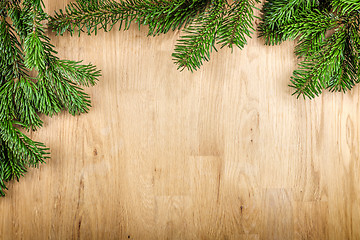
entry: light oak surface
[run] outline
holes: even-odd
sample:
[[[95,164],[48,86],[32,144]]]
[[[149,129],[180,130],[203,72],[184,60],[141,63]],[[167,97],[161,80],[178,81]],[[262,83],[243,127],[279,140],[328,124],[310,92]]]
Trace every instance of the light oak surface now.
[[[347,94],[326,92],[314,100],[296,99],[287,85],[297,62],[293,53],[294,43],[289,42],[273,47],[264,46],[263,41],[255,36],[243,51],[224,49],[211,55],[212,60],[195,73],[177,71],[170,56],[180,32],[172,32],[155,38],[146,36],[146,27],[139,32],[135,26],[126,32],[113,31],[92,36],[71,37],[67,34],[61,38],[51,35],[60,57],[94,63],[103,72],[98,85],[85,90],[91,95],[93,107],[89,113],[76,117],[63,113],[52,118],[44,117],[45,127],[30,135],[35,139],[46,143],[51,149],[51,159],[38,169],[33,169],[19,182],[10,182],[6,197],[0,199],[0,239],[236,239],[360,239],[360,166],[359,153],[360,123],[359,86]],[[64,7],[67,1],[45,0],[48,12]]]

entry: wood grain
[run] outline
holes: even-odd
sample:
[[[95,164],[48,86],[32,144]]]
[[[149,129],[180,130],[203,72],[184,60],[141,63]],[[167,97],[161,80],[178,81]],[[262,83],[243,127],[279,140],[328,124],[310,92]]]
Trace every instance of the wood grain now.
[[[91,95],[93,107],[88,114],[76,117],[63,113],[52,118],[45,117],[45,127],[30,135],[35,139],[46,143],[51,149],[52,158],[38,169],[33,169],[19,182],[10,182],[6,198],[0,198],[0,240],[21,239],[360,239],[360,119],[359,86],[346,94],[326,92],[312,101],[294,98],[287,84],[297,62],[293,53],[294,43],[289,42],[273,47],[264,46],[263,41],[255,36],[244,50],[222,50],[211,55],[212,60],[195,73],[178,72],[172,62],[171,55],[179,32],[174,32],[154,38],[146,36],[146,27],[139,31],[133,26],[128,32],[100,32],[97,36],[59,37],[50,35],[61,57],[95,63],[102,72],[102,76],[97,86],[85,90]],[[47,0],[46,4],[48,13],[63,7],[68,1]]]

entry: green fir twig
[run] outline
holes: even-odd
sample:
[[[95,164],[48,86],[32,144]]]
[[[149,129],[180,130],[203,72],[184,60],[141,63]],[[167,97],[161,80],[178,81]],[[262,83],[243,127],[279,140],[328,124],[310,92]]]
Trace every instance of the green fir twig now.
[[[78,0],[66,6],[64,10],[57,11],[51,19],[49,24],[58,35],[68,31],[72,34],[76,32],[80,34],[85,31],[88,34],[96,34],[99,29],[107,31],[111,30],[115,24],[119,24],[119,29],[128,29],[132,22],[137,23],[139,27],[145,24],[149,28],[148,35],[153,36],[168,32],[169,30],[184,29],[182,34],[176,45],[174,54],[172,55],[175,63],[181,70],[186,69],[193,71],[199,69],[203,62],[210,60],[210,55],[213,49],[216,51],[216,44],[225,47],[233,48],[234,45],[242,49],[247,42],[247,38],[252,36],[255,4],[260,2],[257,0],[235,0],[230,4],[225,0],[125,0],[121,1],[109,0]]]
[[[267,0],[262,10],[262,21],[259,26],[260,36],[265,39],[265,43],[270,45],[279,44],[284,41],[289,40],[297,40],[297,44],[295,53],[301,61],[298,69],[294,71],[291,80],[291,87],[295,89],[294,93],[297,97],[301,96],[311,98],[320,95],[325,88],[331,91],[345,92],[351,89],[359,80],[360,71],[359,66],[360,36],[359,32],[360,14],[360,2],[351,0],[327,0],[323,1],[311,0]]]
[[[72,115],[88,112],[90,105],[89,96],[77,85],[90,86],[95,84],[101,73],[92,65],[82,65],[78,62],[59,59],[53,45],[45,34],[44,23],[50,17],[43,11],[44,5],[41,0],[2,0],[0,4],[0,125],[0,196],[5,196],[6,182],[13,180],[17,180],[26,173],[28,167],[37,167],[49,157],[49,149],[42,143],[33,141],[18,129],[35,130],[43,125],[39,115],[41,113],[52,116],[64,109],[68,110]]]

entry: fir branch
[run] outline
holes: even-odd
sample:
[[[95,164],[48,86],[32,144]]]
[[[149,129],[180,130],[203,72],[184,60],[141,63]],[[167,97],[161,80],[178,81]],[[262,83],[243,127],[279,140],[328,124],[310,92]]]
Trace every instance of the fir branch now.
[[[265,43],[269,45],[279,44],[283,41],[288,40],[283,35],[281,31],[281,26],[286,25],[289,21],[293,20],[293,17],[297,15],[301,10],[310,10],[316,5],[317,1],[315,0],[269,0],[265,2],[261,11],[262,15],[262,20],[259,25],[258,29],[260,33],[259,36],[265,39]]]
[[[97,79],[100,75],[100,72],[95,69],[97,68],[93,65],[81,65],[82,61],[77,61],[79,62],[67,60],[57,60],[55,64],[54,64],[56,67],[56,71],[62,75],[65,79],[68,79],[78,85],[87,86],[85,87],[94,86],[96,83]]]
[[[38,115],[36,107],[36,102],[38,97],[37,92],[36,85],[28,79],[24,77],[20,77],[17,81],[9,81],[2,85],[0,89],[0,98],[1,102],[0,106],[1,120],[12,119],[23,123],[26,129],[32,128],[34,130],[42,125],[42,122]]]
[[[348,14],[346,13],[358,11],[360,10],[360,2],[357,0],[333,0],[332,4],[335,9],[343,14]]]
[[[44,23],[49,17],[43,10],[43,2],[39,0],[23,0],[20,6],[20,1],[9,1],[5,0],[0,2],[0,108],[0,196],[4,195],[7,188],[5,183],[12,180],[17,180],[26,173],[27,167],[36,167],[47,159],[49,153],[44,144],[32,140],[19,129],[35,130],[43,124],[38,113],[43,113],[51,116],[65,108],[72,114],[79,114],[88,111],[90,106],[89,96],[78,85],[90,86],[95,84],[101,73],[92,65],[83,65],[78,62],[66,60],[60,60],[56,55],[57,53],[45,33]]]
[[[225,14],[224,20],[222,22],[219,28],[217,35],[217,43],[221,45],[221,49],[226,46],[232,49],[234,44],[241,49],[245,46],[247,42],[246,37],[251,37],[252,31],[256,31],[253,27],[254,13],[255,3],[261,2],[257,0],[243,0],[241,1],[235,1],[230,5]]]
[[[45,86],[49,86],[49,91],[51,95],[56,97],[61,105],[67,109],[70,114],[75,115],[88,112],[91,105],[90,98],[87,93],[86,93],[72,81],[66,78],[61,74],[56,65],[47,67],[49,68],[44,73],[44,75],[40,75],[41,77],[41,81],[47,81]]]
[[[100,29],[107,31],[111,30],[117,22],[119,25],[119,31],[123,26],[126,31],[132,22],[138,23],[139,29],[141,25],[149,26],[148,35],[155,36],[172,30],[184,28],[184,35],[181,36],[175,47],[175,52],[172,56],[179,69],[187,69],[191,71],[197,70],[202,64],[204,60],[208,61],[211,53],[217,43],[221,45],[221,48],[227,46],[231,48],[235,45],[240,48],[243,48],[247,42],[246,38],[250,36],[253,30],[252,24],[254,17],[254,6],[260,0],[235,0],[229,7],[226,0],[176,0],[172,1],[166,0],[125,0],[121,1],[109,0],[77,0],[73,3],[69,3],[64,10],[60,10],[53,15],[49,24],[57,34],[63,34],[66,30],[72,34],[76,31],[90,34],[95,33]]]
[[[202,64],[202,60],[209,61],[212,49],[216,50],[215,46],[216,36],[217,31],[223,20],[223,15],[225,12],[225,1],[221,0],[213,0],[210,4],[209,8],[189,25],[189,26],[184,29],[185,35],[181,36],[180,39],[175,47],[175,51],[172,55],[176,64],[178,65],[178,69],[182,70],[186,68],[191,71],[197,70]]]
[[[21,159],[17,159],[14,155],[12,151],[7,147],[5,142],[3,142],[0,138],[0,196],[5,196],[5,194],[4,190],[7,189],[7,188],[5,183],[12,180],[15,180],[19,181],[19,178],[23,176],[27,171],[26,163]]]
[[[39,76],[38,80],[48,82],[43,86],[49,86],[49,93],[46,95],[56,96],[58,102],[70,112],[73,115],[87,112],[91,106],[89,96],[80,88],[75,85],[79,83],[87,86],[95,84],[95,81],[100,74],[93,65],[80,65],[79,62],[60,60],[55,56],[56,52],[53,45],[51,45],[50,40],[45,34],[41,22],[46,17],[45,13],[37,10],[31,5],[27,5],[25,6],[33,10],[33,23],[30,27],[30,32],[24,41],[25,63],[28,68],[35,69],[39,72]]]
[[[17,124],[20,126],[25,126],[21,123],[17,122],[6,121],[2,120],[4,121],[0,121],[0,196],[5,196],[4,190],[7,189],[5,183],[14,179],[19,180],[20,177],[23,176],[26,171],[27,167],[37,167],[40,163],[44,163],[48,156],[48,150],[43,143],[33,141],[23,133],[18,130],[13,124]]]
[[[0,17],[0,40],[1,44],[0,53],[0,68],[1,74],[3,81],[7,81],[16,78],[20,78],[20,76],[27,76],[26,72],[23,59],[23,55],[21,45],[14,33],[14,29],[11,26],[5,19],[5,17]]]
[[[277,44],[285,40],[297,40],[297,45],[295,49],[295,54],[302,59],[298,69],[294,71],[291,80],[291,85],[295,90],[294,95],[312,98],[319,96],[324,88],[333,91],[340,91],[345,92],[353,87],[359,80],[359,48],[360,41],[359,30],[360,15],[357,9],[360,5],[356,1],[346,0],[330,0],[318,2],[304,1],[299,1],[293,6],[291,11],[282,13],[282,9],[289,9],[289,5],[282,0],[268,0],[265,4],[263,10],[262,22],[259,27],[260,35],[265,38],[265,43],[270,44]],[[275,16],[286,16],[284,19]]]
[[[63,34],[67,29],[72,35],[76,28],[78,32],[87,32],[88,34],[95,33],[100,29],[107,31],[111,30],[116,23],[119,23],[119,31],[123,26],[126,31],[134,20],[139,26],[148,24],[149,30],[148,34],[153,36],[180,28],[193,18],[200,11],[206,6],[206,0],[177,0],[173,1],[161,0],[128,0],[119,2],[112,0],[78,0],[68,5],[64,11],[55,12],[55,15],[50,19],[49,26],[59,34]]]
[[[36,107],[39,112],[47,115],[52,116],[55,114],[59,113],[63,108],[63,106],[58,98],[58,97],[55,92],[56,91],[51,90],[52,86],[45,80],[45,76],[43,75],[39,75],[38,78],[39,79],[37,83],[38,95],[39,97],[37,98]]]
[[[36,167],[40,163],[44,163],[44,161],[47,157],[48,153],[48,147],[47,149],[43,143],[33,141],[13,125],[16,124],[23,127],[25,125],[18,122],[13,122],[9,121],[2,121],[0,124],[0,137],[6,145],[12,152],[12,153],[16,158],[26,162],[28,166]]]

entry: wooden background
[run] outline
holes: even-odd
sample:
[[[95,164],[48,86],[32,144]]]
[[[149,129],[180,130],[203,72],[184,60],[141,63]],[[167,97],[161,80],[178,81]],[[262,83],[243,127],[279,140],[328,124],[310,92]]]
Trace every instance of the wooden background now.
[[[360,174],[359,145],[360,123],[359,86],[346,94],[326,92],[312,101],[291,97],[292,90],[287,86],[296,62],[293,52],[294,43],[290,42],[274,47],[263,46],[263,41],[255,37],[243,51],[220,50],[196,73],[178,72],[170,57],[180,32],[174,32],[154,38],[146,36],[146,27],[139,31],[134,27],[126,32],[101,33],[96,36],[52,37],[61,57],[95,63],[103,74],[97,86],[85,90],[91,94],[93,107],[89,113],[75,118],[65,113],[52,118],[45,118],[45,127],[32,134],[33,139],[45,142],[51,149],[52,158],[39,169],[33,169],[19,182],[10,183],[6,198],[0,198],[0,239],[241,239],[360,239]],[[64,7],[68,1],[45,0],[48,12]]]

